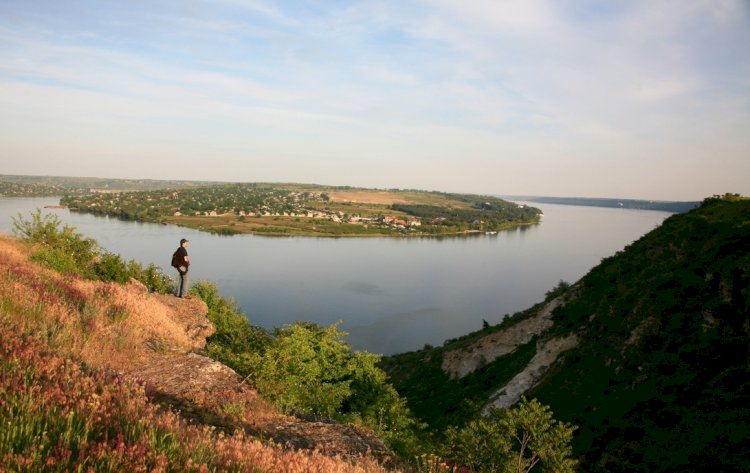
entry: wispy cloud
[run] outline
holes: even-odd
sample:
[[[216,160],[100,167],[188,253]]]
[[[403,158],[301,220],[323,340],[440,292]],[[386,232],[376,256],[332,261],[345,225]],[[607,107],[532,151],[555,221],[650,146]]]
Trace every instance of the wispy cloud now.
[[[66,123],[66,144],[78,140],[77,150],[135,149],[127,140],[141,134],[134,157],[152,148],[151,166],[166,177],[176,154],[203,156],[212,145],[235,164],[241,155],[269,172],[265,179],[312,181],[322,176],[341,184],[434,188],[482,192],[582,194],[581,184],[600,194],[607,189],[578,180],[582,167],[599,172],[601,181],[609,180],[607,169],[618,168],[623,196],[676,197],[723,191],[700,183],[680,165],[686,161],[730,187],[747,168],[750,140],[744,131],[750,115],[750,60],[743,48],[750,42],[750,7],[740,0],[564,3],[540,0],[526,2],[425,0],[412,2],[360,1],[338,6],[323,3],[216,0],[192,4],[155,3],[137,8],[103,4],[35,5],[13,0],[0,5],[0,119],[16,131],[0,133],[0,145],[34,157],[43,166],[45,154],[17,137],[32,135],[40,123]],[[690,182],[656,190],[641,189],[639,182],[647,171],[659,173],[657,180]],[[236,177],[219,166],[195,173],[217,179]],[[7,172],[34,172],[36,164],[26,159]],[[59,135],[45,130],[51,155],[62,142]],[[557,175],[542,179],[540,170],[553,169]],[[316,161],[335,169],[322,174]],[[97,140],[90,136],[87,127],[99,130]]]

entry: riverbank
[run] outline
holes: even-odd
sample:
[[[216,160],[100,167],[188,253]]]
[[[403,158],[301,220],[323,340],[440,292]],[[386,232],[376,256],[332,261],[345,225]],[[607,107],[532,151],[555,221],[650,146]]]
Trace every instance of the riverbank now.
[[[421,227],[374,224],[374,225],[338,222],[328,220],[302,217],[270,216],[243,217],[234,215],[218,215],[216,216],[182,216],[166,217],[160,220],[160,223],[170,224],[221,235],[246,234],[262,236],[315,237],[428,237],[465,236],[493,233],[536,225],[539,221],[515,222],[493,226],[491,231],[479,228],[465,229],[432,225],[426,230]]]

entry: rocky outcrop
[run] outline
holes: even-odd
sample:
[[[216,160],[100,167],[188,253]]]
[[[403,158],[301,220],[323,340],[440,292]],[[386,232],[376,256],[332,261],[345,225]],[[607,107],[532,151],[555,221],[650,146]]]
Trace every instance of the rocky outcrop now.
[[[463,348],[448,351],[444,355],[441,367],[445,373],[454,378],[462,378],[480,367],[514,351],[520,346],[529,342],[533,338],[552,326],[551,314],[554,309],[560,305],[562,299],[558,297],[545,304],[534,316],[520,321],[504,330],[490,334]]]
[[[366,456],[368,465],[375,459],[384,464],[393,456],[381,439],[368,429],[330,421],[310,420],[284,415],[266,401],[234,370],[201,354],[215,328],[207,317],[208,307],[201,299],[151,293],[145,285],[133,280],[126,284],[90,280],[50,270],[29,261],[30,247],[0,235],[0,290],[6,301],[15,301],[21,309],[2,312],[21,326],[28,321],[35,330],[54,325],[53,336],[65,341],[65,356],[80,359],[89,369],[105,371],[143,384],[149,398],[165,409],[172,410],[187,421],[200,426],[209,426],[220,432],[231,433],[241,431],[250,436],[291,449],[315,450],[328,455],[352,459],[351,465],[357,464],[355,457]],[[34,313],[40,320],[28,320],[27,312]],[[45,313],[37,313],[41,306]]]
[[[126,372],[126,376],[144,383],[152,399],[180,413],[182,417],[193,423],[207,425],[229,432],[240,429],[253,436],[295,449],[317,450],[328,455],[351,458],[367,454],[385,463],[394,455],[375,434],[366,429],[330,421],[310,421],[280,414],[272,405],[266,402],[236,371],[199,353],[205,346],[207,337],[214,333],[215,328],[206,317],[207,306],[198,298],[178,298],[171,295],[148,294],[144,296],[167,307],[167,316],[184,329],[191,343],[188,347],[163,340],[148,342],[150,353],[146,358]],[[130,289],[141,292],[145,289],[132,282]]]
[[[150,391],[156,393],[159,397],[173,401],[175,405],[180,405],[196,407],[222,406],[223,400],[228,400],[227,393],[243,391],[247,393],[251,391],[236,372],[221,363],[196,353],[152,355],[149,360],[127,374],[144,382]]]
[[[393,454],[379,437],[370,431],[349,425],[334,422],[316,421],[311,422],[292,418],[287,421],[278,422],[268,421],[263,427],[262,435],[268,437],[278,443],[286,444],[295,448],[314,449],[328,455],[349,458],[365,455],[373,456],[382,462],[386,462],[393,458]]]
[[[205,347],[207,337],[211,336],[215,331],[214,325],[206,318],[207,308],[206,304],[200,299],[196,298],[177,298],[176,296],[159,294],[154,296],[157,300],[171,309],[169,313],[173,321],[177,323],[184,328],[186,334],[192,345],[191,350],[200,350]]]
[[[145,383],[151,397],[177,411],[185,418],[194,423],[209,425],[225,431],[240,429],[253,436],[297,449],[315,450],[329,455],[343,457],[354,457],[367,454],[386,462],[393,454],[375,434],[365,429],[329,421],[308,421],[278,413],[275,408],[265,401],[233,370],[218,362],[196,353],[155,355],[146,363],[127,374]],[[239,409],[241,419],[236,418]]]
[[[167,294],[150,293],[147,287],[139,281],[131,279],[127,286],[128,291],[140,294],[162,305],[166,308],[165,314],[168,319],[180,327],[188,338],[190,343],[188,350],[201,350],[206,346],[206,338],[215,333],[215,328],[206,316],[208,308],[201,299],[193,297],[180,298]],[[174,350],[185,350],[184,346],[174,347]]]

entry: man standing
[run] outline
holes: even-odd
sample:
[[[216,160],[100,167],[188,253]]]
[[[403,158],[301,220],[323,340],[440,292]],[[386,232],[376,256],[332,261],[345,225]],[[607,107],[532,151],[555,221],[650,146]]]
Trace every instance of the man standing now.
[[[180,240],[180,246],[174,254],[172,265],[176,267],[180,276],[179,286],[178,284],[176,296],[182,298],[187,295],[188,273],[190,262],[187,251],[187,247],[190,242],[184,238]]]

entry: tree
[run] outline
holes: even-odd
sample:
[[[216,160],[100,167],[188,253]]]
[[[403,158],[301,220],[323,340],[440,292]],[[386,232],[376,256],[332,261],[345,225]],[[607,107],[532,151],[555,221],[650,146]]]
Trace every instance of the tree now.
[[[524,398],[515,408],[502,410],[493,408],[488,415],[472,421],[461,430],[451,427],[447,432],[448,456],[477,473],[528,473],[533,471],[563,473],[574,472],[577,463],[572,457],[572,449],[570,445],[574,426],[554,420],[550,408],[534,400],[529,401]]]

